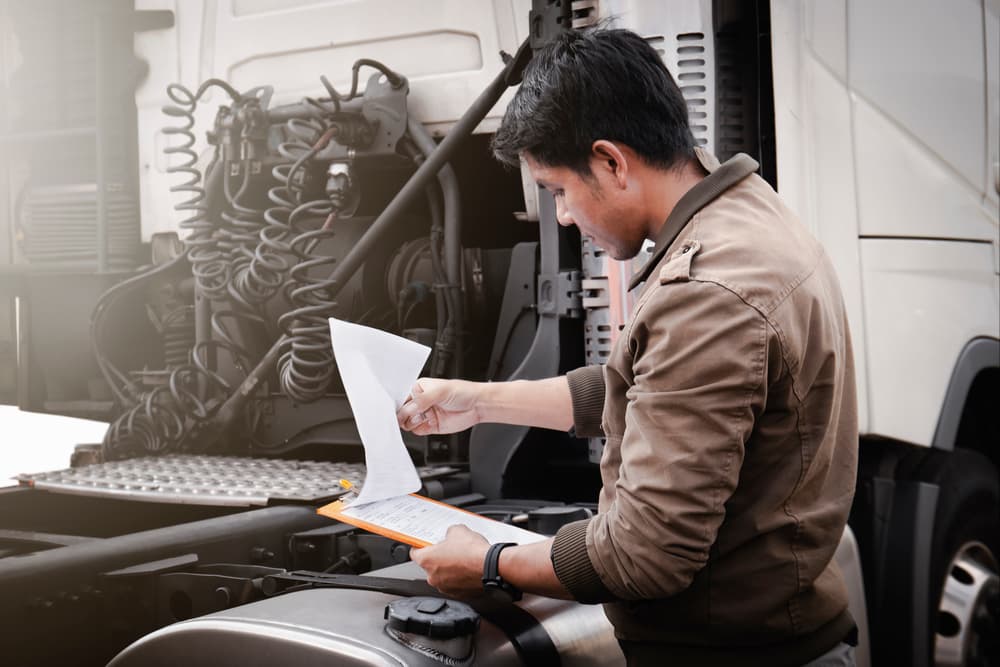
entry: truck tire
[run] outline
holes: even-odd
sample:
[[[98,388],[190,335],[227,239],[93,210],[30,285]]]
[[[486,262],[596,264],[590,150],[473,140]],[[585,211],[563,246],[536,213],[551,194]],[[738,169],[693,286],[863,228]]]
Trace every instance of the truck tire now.
[[[963,665],[969,667],[1000,665],[1000,582],[998,578],[998,556],[1000,552],[1000,484],[996,467],[984,455],[971,450],[959,449],[949,453],[939,451],[929,452],[914,472],[919,479],[939,485],[938,505],[935,516],[930,565],[931,579],[931,618],[932,664],[939,666]]]

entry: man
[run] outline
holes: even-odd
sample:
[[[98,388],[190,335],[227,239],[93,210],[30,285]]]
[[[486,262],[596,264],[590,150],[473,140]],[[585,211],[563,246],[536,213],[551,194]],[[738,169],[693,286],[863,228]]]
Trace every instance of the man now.
[[[756,172],[757,163],[742,154],[723,164],[694,146],[683,98],[654,50],[634,33],[614,30],[567,34],[535,55],[494,139],[494,153],[507,164],[523,160],[535,180],[554,195],[559,224],[574,225],[617,260],[634,258],[647,238],[655,240],[655,254],[632,283],[644,284],[630,320],[620,333],[606,367],[588,367],[538,382],[484,383],[420,379],[398,415],[401,426],[418,434],[455,432],[486,421],[532,425],[606,437],[599,515],[564,527],[551,540],[499,550],[498,575],[516,589],[588,603],[603,602],[630,664],[767,665],[852,664],[852,653],[845,641],[853,629],[842,579],[832,560],[852,501],[856,468],[857,424],[852,354],[843,303],[834,271],[822,249]],[[439,590],[459,596],[479,594],[489,546],[480,535],[454,526],[443,543],[411,552]]]

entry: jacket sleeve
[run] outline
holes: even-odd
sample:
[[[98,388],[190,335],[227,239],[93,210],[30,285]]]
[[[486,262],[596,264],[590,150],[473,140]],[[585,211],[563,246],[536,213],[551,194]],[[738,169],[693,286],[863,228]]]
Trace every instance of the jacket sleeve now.
[[[652,286],[653,292],[641,301],[627,334],[631,368],[606,367],[608,391],[626,391],[625,428],[620,447],[621,461],[615,493],[607,510],[588,521],[567,525],[555,537],[551,554],[557,576],[579,601],[594,602],[616,599],[651,599],[671,596],[685,590],[705,563],[725,515],[725,505],[738,483],[745,445],[766,399],[767,324],[762,315],[725,287],[711,282],[691,281]]]
[[[578,437],[603,437],[603,431],[601,426],[605,396],[604,366],[600,365],[583,366],[570,372],[566,375],[570,391],[573,413],[573,434]]]

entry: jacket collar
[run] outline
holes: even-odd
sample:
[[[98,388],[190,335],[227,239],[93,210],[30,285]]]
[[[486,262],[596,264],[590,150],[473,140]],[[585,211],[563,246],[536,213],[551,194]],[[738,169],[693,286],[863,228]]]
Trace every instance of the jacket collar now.
[[[656,238],[652,256],[640,270],[631,279],[629,290],[634,289],[646,280],[665,255],[669,247],[694,215],[730,188],[758,169],[758,163],[746,154],[740,153],[721,164],[714,156],[700,148],[695,148],[696,157],[709,174],[683,195],[669,215]]]

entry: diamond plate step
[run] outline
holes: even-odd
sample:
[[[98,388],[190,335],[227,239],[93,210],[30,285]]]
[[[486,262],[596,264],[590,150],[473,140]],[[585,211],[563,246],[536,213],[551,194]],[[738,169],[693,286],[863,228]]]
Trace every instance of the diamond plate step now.
[[[336,498],[346,493],[338,481],[346,479],[360,489],[365,475],[364,464],[255,458],[187,455],[173,455],[161,457],[148,457],[95,464],[56,471],[21,475],[17,477],[20,484],[47,491],[69,494],[118,498],[151,502],[227,506],[263,506],[275,501],[314,503]],[[458,472],[452,467],[418,466],[417,471],[423,481],[440,478]]]

